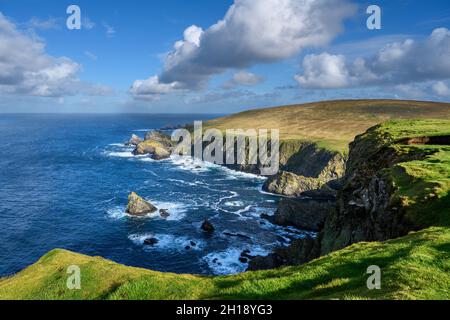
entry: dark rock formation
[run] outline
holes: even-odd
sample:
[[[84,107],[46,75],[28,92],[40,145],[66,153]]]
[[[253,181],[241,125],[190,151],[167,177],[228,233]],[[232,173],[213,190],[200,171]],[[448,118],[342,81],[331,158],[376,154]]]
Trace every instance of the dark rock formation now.
[[[168,218],[170,215],[169,211],[166,209],[160,209],[159,212],[161,217],[164,218]]]
[[[319,257],[320,253],[320,244],[318,240],[314,238],[308,237],[307,238],[294,240],[289,247],[279,248],[269,255],[265,257],[259,256],[251,258],[248,269],[250,271],[274,269],[280,267],[288,265],[301,265]]]
[[[393,182],[390,171],[396,164],[409,161],[424,159],[427,155],[426,149],[420,150],[401,151],[396,145],[389,134],[377,129],[381,126],[376,126],[357,138],[350,146],[350,151],[346,174],[343,180],[343,187],[338,196],[337,208],[328,218],[322,233],[321,254],[327,254],[333,251],[341,249],[355,243],[365,241],[383,241],[403,236],[412,231],[418,230],[425,226],[416,225],[404,216],[408,206],[403,205],[395,196],[397,189]]]
[[[279,203],[278,208],[274,216],[265,217],[272,223],[284,226],[294,226],[300,229],[317,232],[323,228],[326,219],[335,208],[335,201],[322,201],[306,199],[282,199]]]
[[[153,246],[159,243],[159,240],[155,238],[149,238],[144,240],[144,245]]]
[[[201,227],[202,230],[209,233],[213,233],[215,231],[215,227],[206,219],[203,223]]]
[[[142,216],[156,212],[158,209],[150,203],[145,200],[139,196],[134,192],[133,192],[129,195],[128,200],[128,205],[126,211],[127,214],[138,216]]]

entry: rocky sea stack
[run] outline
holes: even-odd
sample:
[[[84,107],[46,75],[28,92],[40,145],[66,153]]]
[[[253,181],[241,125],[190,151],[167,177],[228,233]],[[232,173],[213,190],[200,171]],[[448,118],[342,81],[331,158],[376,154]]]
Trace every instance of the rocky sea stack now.
[[[174,144],[171,140],[170,136],[158,131],[152,131],[147,133],[144,140],[138,144],[133,152],[134,155],[150,155],[152,159],[157,160],[163,160],[169,158],[173,150]]]
[[[128,205],[126,210],[126,214],[127,213],[134,216],[143,216],[154,213],[158,211],[158,209],[150,203],[139,196],[134,192],[133,192],[129,195],[128,200]]]

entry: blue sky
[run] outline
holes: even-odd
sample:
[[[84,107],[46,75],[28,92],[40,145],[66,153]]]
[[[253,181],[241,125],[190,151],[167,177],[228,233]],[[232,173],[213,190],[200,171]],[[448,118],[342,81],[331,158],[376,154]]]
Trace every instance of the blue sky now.
[[[450,55],[450,4],[446,1],[393,0],[389,1],[313,0],[221,0],[108,1],[0,0],[0,112],[141,112],[164,113],[227,113],[252,108],[330,99],[355,98],[392,98],[446,101],[450,99],[450,65],[444,59]],[[66,29],[66,7],[76,3],[81,9],[82,30]],[[382,8],[382,30],[368,30],[366,9],[372,3]],[[176,50],[174,43],[184,40]]]

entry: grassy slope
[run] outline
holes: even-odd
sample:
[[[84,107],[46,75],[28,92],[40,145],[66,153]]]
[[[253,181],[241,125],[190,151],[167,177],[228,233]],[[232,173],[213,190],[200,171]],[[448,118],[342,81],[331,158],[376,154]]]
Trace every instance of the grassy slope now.
[[[361,134],[374,125],[393,119],[450,119],[450,104],[427,102],[388,100],[345,100],[341,101],[331,101],[264,109],[252,110],[210,121],[204,127],[213,127],[221,130],[232,129],[280,129],[281,139],[287,139],[304,140],[316,142],[323,148],[340,151],[346,151],[349,144],[357,134]]]
[[[61,250],[54,250],[42,258],[39,262],[11,278],[0,281],[0,299],[335,299],[450,299],[450,231],[446,228],[431,228],[403,238],[382,243],[360,243],[322,258],[300,267],[292,267],[276,270],[246,273],[234,276],[220,277],[202,277],[198,276],[165,274],[137,268],[126,267],[101,258],[93,258]],[[382,270],[382,290],[369,291],[366,286],[367,277],[366,270],[369,265],[378,265]],[[82,290],[68,290],[65,285],[67,277],[66,270],[69,265],[77,265],[81,268]]]

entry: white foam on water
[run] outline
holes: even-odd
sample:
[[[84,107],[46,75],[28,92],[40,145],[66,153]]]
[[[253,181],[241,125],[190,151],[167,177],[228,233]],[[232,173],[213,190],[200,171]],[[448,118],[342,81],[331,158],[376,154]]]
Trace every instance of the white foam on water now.
[[[127,158],[133,158],[135,157],[131,151],[116,151],[112,152],[107,152],[106,154],[110,157]]]
[[[126,148],[131,148],[122,143],[111,143],[113,144],[109,144],[109,146],[117,147]]]
[[[230,207],[240,207],[244,206],[244,202],[240,201],[227,201],[229,202],[225,202],[224,205]]]
[[[169,158],[173,165],[174,164],[176,169],[193,172],[195,173],[206,172],[210,171],[212,168],[217,167],[217,166],[211,163],[205,162],[194,158],[189,156],[183,156],[173,155]]]
[[[124,207],[115,207],[107,210],[107,214],[110,218],[115,220],[119,220],[128,216],[125,212],[125,211]]]
[[[188,209],[188,206],[182,203],[163,202],[161,201],[153,201],[152,203],[159,209],[164,209],[168,211],[170,215],[169,217],[165,218],[165,220],[172,221],[176,221],[180,220],[184,218]]]
[[[227,175],[226,179],[230,179],[232,180],[245,178],[246,179],[259,180],[263,181],[267,180],[267,177],[262,176],[255,174],[244,172],[233,170],[224,166],[219,166],[223,172],[224,171]]]
[[[154,129],[136,129],[131,131],[135,132],[148,132],[156,130]]]
[[[225,275],[236,274],[244,272],[248,268],[248,263],[244,263],[239,261],[241,254],[245,249],[250,250],[250,255],[254,256],[259,255],[264,256],[269,254],[271,252],[259,246],[254,246],[249,248],[230,248],[224,251],[214,252],[211,253],[202,258],[208,265],[209,269],[216,275]]]
[[[189,251],[187,250],[202,251],[206,244],[202,241],[197,239],[191,239],[184,237],[178,237],[173,235],[163,234],[142,233],[140,234],[133,234],[128,237],[133,243],[139,246],[143,246],[145,250],[149,251],[158,250],[166,250]],[[154,245],[144,245],[145,239],[155,238],[159,241]],[[192,245],[191,242],[195,242],[195,246]],[[187,246],[190,249],[186,249]]]

